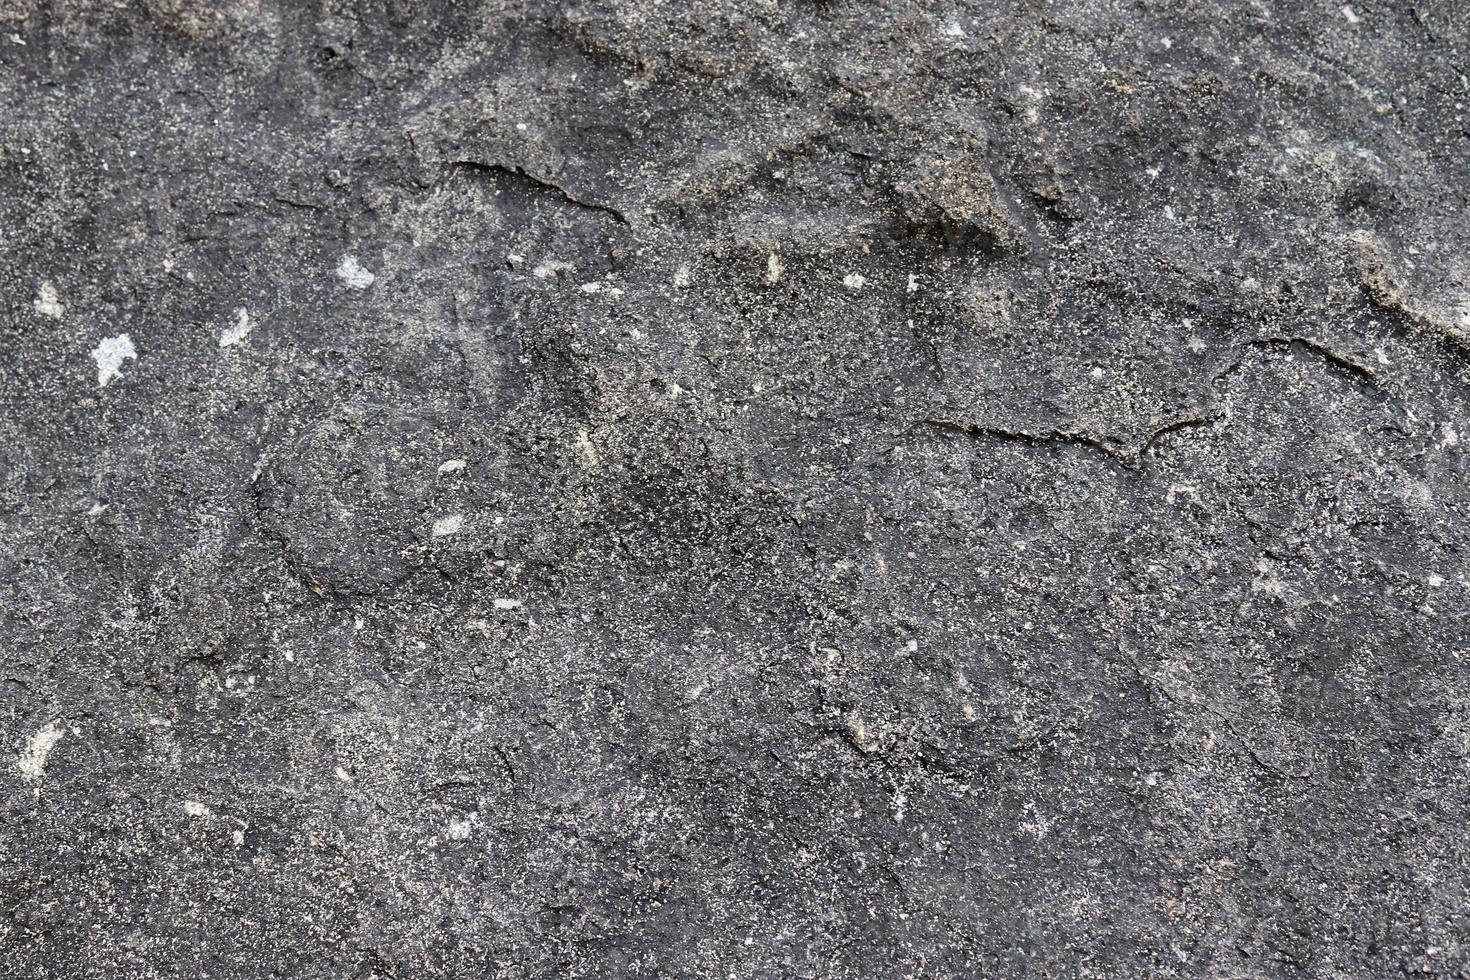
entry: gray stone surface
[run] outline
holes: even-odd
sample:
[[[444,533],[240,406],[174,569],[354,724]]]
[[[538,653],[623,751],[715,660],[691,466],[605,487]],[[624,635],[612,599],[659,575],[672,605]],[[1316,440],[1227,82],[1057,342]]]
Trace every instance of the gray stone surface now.
[[[1470,975],[1470,575],[1466,561],[1470,369],[1470,8],[1456,0],[1219,0],[453,2],[441,0],[3,0],[0,24],[0,973],[7,977],[1365,977]]]

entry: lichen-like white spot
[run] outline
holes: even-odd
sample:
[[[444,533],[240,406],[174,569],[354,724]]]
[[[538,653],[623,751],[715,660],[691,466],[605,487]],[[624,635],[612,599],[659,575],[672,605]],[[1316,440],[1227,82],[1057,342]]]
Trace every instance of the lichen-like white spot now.
[[[104,387],[112,380],[121,375],[121,366],[126,359],[137,359],[136,350],[128,333],[122,333],[115,337],[104,338],[92,352],[92,356],[98,366],[98,385]]]
[[[194,818],[203,818],[211,815],[212,812],[210,808],[201,802],[192,800],[182,801],[182,808],[187,815]]]
[[[543,279],[550,278],[564,271],[570,271],[575,268],[572,264],[558,260],[547,260],[537,265],[532,271],[533,276]]]
[[[465,819],[451,821],[447,828],[447,836],[450,840],[459,841],[467,840],[471,835],[476,815],[472,813]]]
[[[224,329],[220,334],[218,343],[221,348],[226,348],[238,345],[243,342],[253,329],[253,323],[245,307],[236,309],[236,320],[233,325]]]
[[[850,273],[843,278],[843,285],[849,289],[856,290],[863,288],[867,281],[865,277],[856,273]]]
[[[919,289],[919,284],[918,277],[914,274],[909,274],[907,277],[907,282],[906,291],[911,294],[916,293]]]
[[[345,255],[336,270],[338,277],[350,288],[358,290],[364,290],[371,286],[376,280],[376,275],[370,271],[362,267],[356,257],[351,255]]]
[[[785,268],[779,257],[774,253],[770,253],[767,257],[765,278],[766,282],[773,285],[780,280],[785,270]]]
[[[62,319],[64,312],[64,307],[61,303],[59,294],[52,282],[46,281],[41,283],[33,307],[37,313],[54,319]]]
[[[1284,591],[1282,584],[1270,564],[1265,558],[1257,559],[1256,568],[1259,574],[1253,579],[1251,587],[1252,592],[1259,592],[1271,595],[1282,595]]]
[[[521,601],[515,599],[503,598],[495,598],[493,602],[494,607],[499,610],[506,611],[518,609],[522,607]]]
[[[894,793],[892,805],[893,815],[893,819],[895,823],[902,823],[906,817],[908,799],[907,795],[901,792]]]
[[[1349,23],[1355,25],[1361,22],[1361,19],[1351,7],[1345,5],[1340,9],[1343,16]]]
[[[588,464],[595,465],[599,462],[599,454],[595,445],[591,440],[589,431],[585,428],[580,428],[575,441],[584,458]]]
[[[673,278],[673,284],[679,288],[684,288],[691,284],[692,278],[692,272],[689,265],[686,263],[680,266],[675,272]]]
[[[455,514],[439,518],[432,526],[432,536],[436,538],[456,534],[463,529],[465,522],[463,515]]]
[[[19,755],[17,765],[23,777],[37,783],[43,778],[48,758],[51,752],[65,734],[59,719],[53,719],[29,738],[24,748]]]
[[[615,297],[623,295],[623,291],[619,288],[602,283],[596,282],[590,282],[581,285],[580,290],[585,293],[593,294],[604,293]]]
[[[843,719],[855,745],[865,754],[870,755],[877,751],[880,746],[879,742],[855,708],[847,712]]]
[[[950,22],[945,29],[945,34],[950,37],[965,37],[965,29],[957,22]]]
[[[450,459],[440,464],[437,469],[437,475],[445,475],[463,470],[467,465],[467,461],[463,459]]]
[[[1437,588],[1443,586],[1446,582],[1445,578],[1437,574],[1430,574],[1427,579],[1428,586]]]

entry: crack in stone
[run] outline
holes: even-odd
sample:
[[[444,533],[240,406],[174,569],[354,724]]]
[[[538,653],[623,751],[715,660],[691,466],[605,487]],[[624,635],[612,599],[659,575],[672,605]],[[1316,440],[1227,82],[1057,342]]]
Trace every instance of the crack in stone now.
[[[1357,282],[1371,304],[1384,312],[1396,315],[1414,326],[1427,331],[1460,355],[1470,353],[1470,333],[1425,306],[1422,297],[1412,297],[1404,286],[1387,249],[1379,239],[1369,233],[1360,231],[1349,236],[1357,251]]]
[[[1240,344],[1242,349],[1302,349],[1321,358],[1333,366],[1373,387],[1379,387],[1380,383],[1375,370],[1339,353],[1320,341],[1308,337],[1296,335],[1282,335],[1256,338]],[[1211,380],[1218,380],[1238,370],[1242,362],[1237,360],[1216,371]]]
[[[990,426],[966,420],[937,417],[925,417],[915,424],[959,433],[972,438],[986,438],[1038,447],[1050,445],[1078,445],[1100,452],[1110,459],[1129,469],[1141,469],[1144,458],[1159,439],[1174,432],[1214,424],[1224,416],[1219,413],[1179,418],[1149,432],[1134,450],[1124,447],[1083,430],[1052,429],[1039,432],[998,426]]]
[[[535,190],[551,192],[565,203],[584,209],[608,215],[623,226],[632,226],[624,212],[608,205],[584,200],[574,195],[553,181],[538,176],[517,165],[508,165],[493,161],[483,161],[470,158],[458,158],[445,161],[446,166],[482,173],[497,174],[509,177]]]

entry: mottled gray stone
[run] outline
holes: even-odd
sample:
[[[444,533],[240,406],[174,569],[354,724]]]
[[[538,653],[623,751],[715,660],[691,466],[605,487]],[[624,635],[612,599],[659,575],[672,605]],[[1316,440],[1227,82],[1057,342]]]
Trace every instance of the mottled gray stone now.
[[[0,18],[0,973],[7,977],[1363,977],[1470,975],[1470,465],[1469,6],[1455,0],[884,2],[333,0],[4,0]]]

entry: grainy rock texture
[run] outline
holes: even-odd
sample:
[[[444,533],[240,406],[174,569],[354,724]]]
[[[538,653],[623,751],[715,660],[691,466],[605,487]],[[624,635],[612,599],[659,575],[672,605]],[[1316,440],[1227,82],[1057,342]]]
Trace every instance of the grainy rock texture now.
[[[2,0],[0,46],[0,973],[9,978],[868,977],[1363,977],[1470,975],[1470,418],[1470,7],[1458,0],[945,0],[941,1]]]

